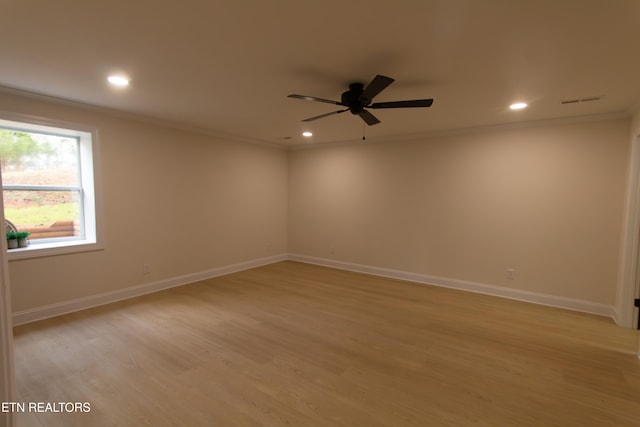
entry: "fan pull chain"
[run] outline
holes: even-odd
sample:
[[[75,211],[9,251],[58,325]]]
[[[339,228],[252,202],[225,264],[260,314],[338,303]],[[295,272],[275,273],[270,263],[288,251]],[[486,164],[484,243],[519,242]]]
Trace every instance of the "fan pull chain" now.
[[[362,139],[363,141],[366,140],[365,132],[366,128],[366,127],[363,123],[363,134]]]

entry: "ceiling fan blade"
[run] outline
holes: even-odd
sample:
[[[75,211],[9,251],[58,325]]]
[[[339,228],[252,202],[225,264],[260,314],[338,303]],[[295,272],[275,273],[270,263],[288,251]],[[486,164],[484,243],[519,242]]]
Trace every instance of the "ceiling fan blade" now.
[[[301,95],[295,94],[291,94],[287,97],[292,98],[299,99],[316,102],[320,102],[327,103],[335,105],[343,105],[342,103],[335,101],[316,97]]]
[[[407,108],[430,107],[433,103],[433,99],[424,99],[420,100],[414,100],[398,101],[388,102],[374,103],[367,108],[374,108],[372,109],[381,108]]]
[[[363,91],[360,97],[360,99],[366,100],[366,104],[363,105],[368,105],[374,97],[392,83],[395,81],[392,78],[380,75],[376,75],[376,76]]]
[[[340,110],[327,113],[309,118],[302,120],[302,122],[308,122],[312,121],[326,117],[348,111],[348,109],[344,109],[346,110]]]
[[[366,110],[363,110],[358,114],[369,126],[374,125],[381,122],[375,116]]]

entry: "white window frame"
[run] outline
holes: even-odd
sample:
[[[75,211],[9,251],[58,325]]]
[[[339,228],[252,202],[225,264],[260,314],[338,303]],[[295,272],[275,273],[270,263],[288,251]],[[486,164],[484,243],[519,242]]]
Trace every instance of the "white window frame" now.
[[[84,229],[80,236],[67,239],[52,239],[32,240],[29,246],[8,251],[8,261],[99,250],[105,249],[102,228],[101,211],[98,130],[90,126],[50,119],[0,111],[0,127],[9,128],[26,132],[43,133],[77,138],[79,142],[79,151],[82,194],[83,204],[80,209]]]

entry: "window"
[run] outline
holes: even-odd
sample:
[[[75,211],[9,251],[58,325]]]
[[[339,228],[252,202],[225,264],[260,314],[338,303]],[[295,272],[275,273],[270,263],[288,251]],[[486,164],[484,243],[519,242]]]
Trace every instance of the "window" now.
[[[29,118],[9,119],[0,114],[0,172],[2,176],[2,183],[5,218],[19,230],[29,232],[29,247],[9,250],[9,260],[97,249],[100,247],[97,212],[95,160],[97,140],[95,131],[48,120]]]

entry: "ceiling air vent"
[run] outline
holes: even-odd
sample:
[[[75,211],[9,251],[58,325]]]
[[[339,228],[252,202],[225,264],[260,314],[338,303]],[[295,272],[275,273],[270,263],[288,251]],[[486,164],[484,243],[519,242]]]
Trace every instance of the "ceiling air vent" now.
[[[571,99],[562,100],[560,104],[571,104],[587,102],[598,101],[602,99],[602,96],[592,96],[590,97]]]

